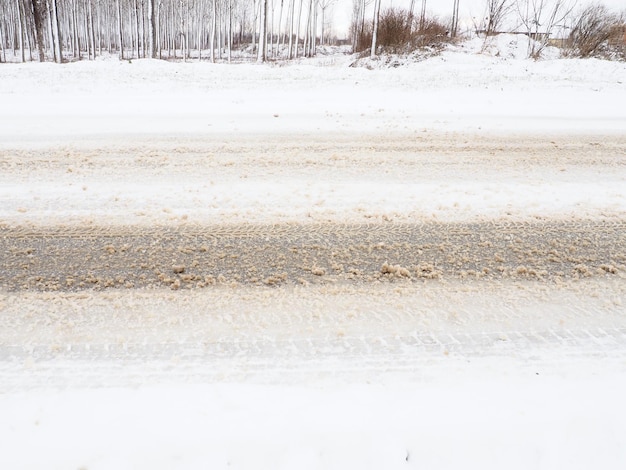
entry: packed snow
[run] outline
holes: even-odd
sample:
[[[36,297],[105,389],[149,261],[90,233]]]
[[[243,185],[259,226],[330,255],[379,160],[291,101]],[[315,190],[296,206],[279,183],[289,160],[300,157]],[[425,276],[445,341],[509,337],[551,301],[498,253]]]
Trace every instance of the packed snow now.
[[[206,291],[0,292],[0,467],[25,469],[368,468],[622,468],[626,458],[623,397],[626,392],[626,286],[623,272],[561,284],[508,281],[496,284],[480,281],[296,288],[241,288],[222,286]],[[537,61],[522,59],[525,38],[502,36],[486,44],[477,40],[451,47],[430,59],[356,67],[354,55],[334,54],[292,64],[218,64],[106,59],[64,64],[2,64],[0,72],[0,228],[49,225],[144,226],[227,223],[372,222],[586,220],[623,221],[626,214],[626,63],[560,58],[552,53]]]

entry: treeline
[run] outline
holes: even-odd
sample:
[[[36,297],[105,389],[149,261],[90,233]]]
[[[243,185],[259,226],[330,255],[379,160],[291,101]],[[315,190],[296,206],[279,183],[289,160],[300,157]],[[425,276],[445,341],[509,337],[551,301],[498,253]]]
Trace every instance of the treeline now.
[[[318,45],[328,42],[330,17],[326,13],[335,0],[0,0],[0,60],[6,61],[6,56],[11,53],[22,61],[36,60],[61,62],[69,60],[92,59],[103,54],[118,54],[121,59],[141,58],[218,59],[231,60],[234,51],[245,48],[260,61],[282,54],[289,58],[314,55]]]
[[[61,62],[71,60],[92,59],[104,54],[116,54],[122,59],[140,58],[230,60],[236,55],[255,58],[259,61],[277,57],[289,59],[315,55],[318,45],[328,43],[332,17],[330,9],[336,0],[0,0],[0,62],[11,60]],[[600,3],[577,9],[575,0],[484,0],[483,14],[464,26],[465,30],[488,36],[504,32],[522,33],[531,37],[529,57],[540,57],[543,50],[557,39],[570,55],[626,59],[626,17],[610,11]],[[353,52],[362,52],[373,57],[378,53],[408,51],[425,46],[432,47],[454,39],[460,32],[459,0],[452,0],[451,16],[442,20],[426,15],[427,0],[411,0],[407,10],[381,6],[390,0],[352,0],[353,12],[350,32]]]

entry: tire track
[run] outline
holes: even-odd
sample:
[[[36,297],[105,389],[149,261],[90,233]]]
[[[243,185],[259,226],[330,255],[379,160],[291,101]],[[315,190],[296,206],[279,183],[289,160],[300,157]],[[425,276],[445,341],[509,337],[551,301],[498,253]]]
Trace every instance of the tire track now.
[[[521,278],[542,281],[620,274],[626,270],[626,221],[573,221],[519,222],[388,224],[304,224],[187,226],[146,228],[133,226],[97,227],[21,227],[0,229],[0,288],[10,291],[35,290],[68,291],[114,288],[144,288],[168,286],[174,289],[208,287],[218,284],[278,285],[338,282],[351,283],[403,281],[410,282],[442,278],[479,279]]]

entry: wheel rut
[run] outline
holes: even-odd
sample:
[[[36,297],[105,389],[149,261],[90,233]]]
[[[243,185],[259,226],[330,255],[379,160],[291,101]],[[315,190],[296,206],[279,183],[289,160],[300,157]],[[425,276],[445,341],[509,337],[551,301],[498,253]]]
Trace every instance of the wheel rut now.
[[[441,278],[480,279],[523,278],[543,282],[623,273],[626,268],[626,221],[578,221],[518,222],[386,224],[303,224],[186,226],[149,228],[130,226],[102,227],[20,227],[0,229],[0,288],[9,291],[35,290],[60,291],[169,287],[173,289],[205,288],[218,284],[236,284],[270,286],[298,284],[391,282],[415,282]]]

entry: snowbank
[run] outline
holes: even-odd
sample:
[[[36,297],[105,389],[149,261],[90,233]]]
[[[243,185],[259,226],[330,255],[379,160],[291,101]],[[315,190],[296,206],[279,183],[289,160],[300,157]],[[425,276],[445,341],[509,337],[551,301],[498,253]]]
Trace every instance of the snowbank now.
[[[470,54],[481,54],[506,59],[524,60],[529,58],[530,53],[533,49],[540,50],[540,59],[547,60],[552,60],[557,59],[561,56],[559,48],[549,46],[543,47],[536,41],[523,34],[497,34],[499,35],[484,37],[476,37],[464,42],[460,44],[459,49]]]
[[[63,141],[88,136],[124,136],[172,134],[203,135],[253,133],[409,133],[427,131],[452,132],[581,133],[624,133],[626,126],[626,106],[616,105],[624,101],[626,85],[626,63],[592,60],[553,60],[547,61],[513,60],[450,49],[439,56],[401,68],[376,70],[348,67],[349,61],[341,54],[334,63],[330,56],[325,56],[326,66],[304,63],[282,66],[246,64],[173,63],[153,60],[84,62],[59,65],[49,63],[8,64],[0,67],[0,102],[0,141],[4,146],[50,139]],[[521,45],[514,42],[513,52]]]

